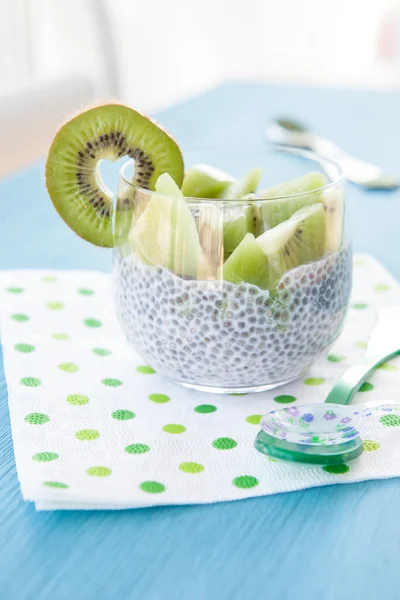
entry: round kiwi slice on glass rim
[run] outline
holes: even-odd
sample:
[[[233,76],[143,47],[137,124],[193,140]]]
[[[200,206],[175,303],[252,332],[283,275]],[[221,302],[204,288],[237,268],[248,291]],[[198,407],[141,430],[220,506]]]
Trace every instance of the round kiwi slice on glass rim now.
[[[108,104],[89,109],[79,114],[63,125],[56,135],[49,150],[46,166],[46,185],[53,204],[62,218],[76,234],[95,245],[106,247],[113,247],[113,197],[102,181],[98,166],[101,159],[116,161],[125,156],[131,157],[135,162],[132,183],[142,188],[153,190],[158,177],[167,172],[179,186],[183,183],[184,167],[182,155],[178,145],[165,131],[152,121],[135,110],[119,104]],[[129,199],[119,199],[118,204],[123,208],[124,202],[129,205]]]

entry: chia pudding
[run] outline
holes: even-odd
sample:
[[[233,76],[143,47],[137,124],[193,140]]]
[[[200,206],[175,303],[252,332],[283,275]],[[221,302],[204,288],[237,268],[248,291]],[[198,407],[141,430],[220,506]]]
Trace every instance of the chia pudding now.
[[[115,283],[117,313],[127,338],[147,362],[160,373],[185,386],[221,393],[259,391],[284,383],[298,376],[330,347],[340,333],[345,317],[351,286],[351,249],[345,244],[345,183],[342,169],[333,162],[310,152],[292,148],[276,149],[269,153],[227,149],[201,149],[201,162],[183,155],[179,146],[162,128],[132,108],[118,104],[106,104],[83,111],[60,128],[50,148],[46,164],[46,185],[55,208],[67,224],[80,236],[96,246],[115,248]],[[98,166],[103,159],[115,161],[130,156],[121,170],[118,189],[115,197],[101,179]],[[292,175],[288,181],[276,181],[283,173]]]
[[[284,273],[273,293],[246,283],[236,284],[221,280],[209,281],[185,280],[163,267],[145,265],[132,253],[125,258],[116,250],[114,272],[117,313],[126,337],[145,360],[160,373],[185,385],[201,388],[269,388],[296,378],[320,356],[328,350],[341,332],[347,310],[351,286],[352,271],[351,248],[347,246],[317,261],[294,268]]]

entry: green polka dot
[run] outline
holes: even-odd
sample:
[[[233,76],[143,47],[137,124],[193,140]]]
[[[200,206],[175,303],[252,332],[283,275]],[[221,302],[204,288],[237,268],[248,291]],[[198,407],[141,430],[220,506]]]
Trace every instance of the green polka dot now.
[[[236,393],[231,393],[228,395],[233,396],[242,396],[247,395],[247,391],[245,394],[245,392],[239,393],[240,392]]]
[[[345,464],[338,464],[336,465],[330,465],[323,467],[324,471],[330,474],[342,474],[346,473],[351,469]]]
[[[17,294],[23,293],[24,289],[23,288],[15,287],[11,287],[10,289],[9,287],[7,291],[10,293]]]
[[[352,308],[358,310],[363,310],[368,308],[368,305],[364,303],[356,303],[351,305]]]
[[[184,472],[186,473],[195,474],[204,471],[204,466],[198,463],[192,462],[184,462],[179,465],[179,469]]]
[[[366,263],[365,260],[361,259],[354,259],[353,262],[354,265],[357,266],[365,266]]]
[[[179,424],[168,424],[164,426],[163,425],[162,429],[164,432],[172,434],[178,434],[182,433],[186,431],[186,429],[183,425]]]
[[[375,286],[375,290],[380,292],[381,291],[386,291],[390,289],[390,286],[386,284],[378,284]]]
[[[20,383],[23,385],[30,387],[37,387],[41,385],[41,380],[37,379],[39,378],[29,377],[24,377],[20,379]]]
[[[217,411],[217,407],[213,405],[207,404],[203,404],[201,405],[197,405],[194,409],[195,412],[203,414],[213,413],[213,412]]]
[[[395,427],[400,426],[400,416],[395,414],[388,414],[381,417],[380,420],[381,423],[386,426]]]
[[[234,448],[237,446],[237,442],[233,439],[228,437],[221,437],[216,439],[212,442],[212,446],[217,449],[220,450],[229,450]]]
[[[379,449],[380,448],[380,444],[379,443],[372,440],[364,440],[363,442],[364,450],[368,452],[375,451]]]
[[[161,483],[153,481],[145,481],[140,484],[140,489],[148,493],[161,493],[165,491],[166,490],[165,486]]]
[[[62,363],[58,365],[59,369],[65,372],[70,373],[74,373],[78,371],[79,369],[80,368],[76,365],[72,363]]]
[[[354,340],[353,345],[361,349],[366,349],[367,347],[367,343],[363,341],[355,341]]]
[[[325,379],[320,377],[311,377],[306,379],[305,378],[304,382],[306,385],[315,386],[323,384],[325,381]]]
[[[33,460],[40,462],[48,462],[56,460],[60,457],[59,456],[58,454],[53,452],[40,452],[33,455]]]
[[[375,388],[374,387],[373,384],[372,384],[368,382],[364,382],[359,389],[360,392],[366,392],[370,391]]]
[[[398,367],[395,365],[389,362],[385,363],[384,363],[377,368],[387,371],[394,372],[398,370]]]
[[[64,306],[62,303],[58,302],[49,302],[47,305],[48,308],[54,310],[59,310],[65,307]]]
[[[66,399],[69,404],[78,406],[87,404],[89,402],[89,398],[87,396],[79,394],[70,394],[72,395],[68,395]]]
[[[141,365],[136,368],[137,373],[138,372],[144,374],[153,374],[156,372],[152,367],[145,365]]]
[[[59,340],[70,340],[69,335],[61,333],[56,333],[52,335],[53,338]]]
[[[88,468],[87,471],[86,471],[88,475],[98,477],[103,477],[110,476],[112,472],[113,471],[109,468],[104,466],[95,466]]]
[[[102,348],[93,348],[92,351],[95,355],[102,356],[107,356],[112,354],[112,352],[110,350]]]
[[[146,453],[150,451],[150,447],[146,444],[140,443],[135,443],[137,444],[132,444],[125,447],[125,451],[129,454],[142,454]]]
[[[88,327],[94,328],[98,328],[102,326],[102,322],[99,320],[91,318],[89,318],[84,320],[84,324]]]
[[[77,431],[75,435],[76,438],[81,441],[89,441],[94,440],[100,437],[100,435],[99,431],[92,429],[82,429],[84,430]]]
[[[80,288],[82,289],[78,289],[78,293],[82,295],[87,295],[85,296],[93,295],[94,293],[94,291],[90,289],[84,288]]]
[[[30,353],[34,351],[35,349],[35,347],[33,345],[21,343],[19,343],[14,345],[15,350],[19,352],[26,353]]]
[[[55,282],[57,280],[56,277],[52,276],[45,276],[40,279],[44,282],[50,283],[51,282]]]
[[[43,482],[43,485],[47,487],[59,489],[68,489],[69,486],[66,484],[62,482],[52,481],[47,481]]]
[[[123,384],[120,380],[112,378],[105,378],[107,379],[103,379],[102,382],[103,384],[109,387],[117,387],[122,385]]]
[[[262,415],[258,415],[256,414],[254,415],[249,415],[246,419],[247,422],[254,425],[259,425],[262,417]]]
[[[27,315],[18,313],[16,314],[12,314],[11,317],[14,320],[18,322],[25,322],[29,320],[29,318]]]
[[[342,355],[336,354],[330,354],[329,356],[328,354],[327,360],[331,362],[336,363],[340,362],[346,359],[346,357]]]
[[[295,397],[292,395],[279,395],[274,397],[274,401],[281,404],[286,404],[291,403],[296,401],[296,397]]]
[[[170,397],[166,395],[162,394],[153,394],[149,395],[149,400],[151,400],[153,402],[162,404],[170,401]]]
[[[130,420],[134,418],[135,418],[135,413],[129,410],[124,409],[120,409],[118,410],[117,410],[112,413],[112,417],[117,420]]]
[[[26,415],[24,420],[28,423],[34,425],[41,425],[46,423],[50,421],[50,419],[46,414],[40,413],[31,413],[27,415]]]
[[[258,485],[259,483],[258,479],[255,477],[248,475],[245,475],[237,477],[232,481],[232,484],[241,489],[247,489],[252,488]]]

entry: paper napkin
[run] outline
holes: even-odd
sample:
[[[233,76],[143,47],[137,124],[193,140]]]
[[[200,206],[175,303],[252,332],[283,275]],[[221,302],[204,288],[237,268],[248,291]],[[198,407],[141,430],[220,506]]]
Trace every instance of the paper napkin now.
[[[302,379],[269,392],[238,396],[222,396],[187,390],[165,380],[144,363],[125,340],[114,313],[110,276],[96,272],[78,271],[4,271],[0,273],[1,332],[16,464],[23,498],[36,503],[37,509],[87,508],[123,508],[167,504],[190,504],[233,500],[330,484],[400,476],[400,415],[395,412],[387,418],[378,413],[364,420],[362,435],[366,450],[360,458],[346,465],[325,468],[272,460],[257,452],[253,446],[261,415],[274,408],[323,401],[330,388],[345,369],[363,359],[369,335],[381,306],[400,304],[400,286],[382,266],[369,256],[357,256],[354,261],[354,290],[345,329],[327,358],[320,359]],[[359,403],[400,401],[400,362],[396,359],[376,372],[353,401]]]

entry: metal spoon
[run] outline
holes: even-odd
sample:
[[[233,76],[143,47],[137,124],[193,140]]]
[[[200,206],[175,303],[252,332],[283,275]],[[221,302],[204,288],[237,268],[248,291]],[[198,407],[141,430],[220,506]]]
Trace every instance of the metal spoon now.
[[[276,118],[274,122],[271,126],[267,127],[266,134],[267,139],[276,144],[313,150],[315,152],[333,160],[341,165],[348,180],[359,185],[371,190],[392,190],[397,189],[400,185],[400,179],[396,177],[385,174],[381,168],[351,156],[343,151],[333,142],[314,134],[311,130],[301,123],[291,118]]]

